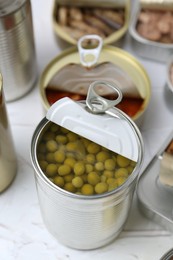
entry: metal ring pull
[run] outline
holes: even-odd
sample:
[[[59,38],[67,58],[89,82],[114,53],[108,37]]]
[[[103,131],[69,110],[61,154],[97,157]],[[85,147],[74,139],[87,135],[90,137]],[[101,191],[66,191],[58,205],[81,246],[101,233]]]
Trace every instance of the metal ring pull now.
[[[97,114],[99,113],[103,113],[110,108],[114,107],[115,106],[119,103],[121,102],[123,96],[121,91],[118,85],[120,84],[117,82],[116,81],[116,85],[112,83],[105,81],[96,81],[92,83],[91,84],[88,90],[86,101],[86,103],[88,107],[92,112]],[[101,87],[100,86],[106,87],[105,86],[114,90],[114,91],[113,95],[115,92],[118,96],[115,100],[111,100],[104,98],[101,96],[97,94],[95,90],[97,86]]]
[[[90,67],[96,64],[98,59],[100,55],[101,50],[103,42],[101,37],[97,35],[85,35],[79,39],[78,44],[78,49],[80,57],[80,61],[83,66]],[[82,47],[82,43],[86,40],[94,40],[94,39],[98,41],[97,47],[88,49]],[[87,59],[88,56],[92,57],[92,60]]]

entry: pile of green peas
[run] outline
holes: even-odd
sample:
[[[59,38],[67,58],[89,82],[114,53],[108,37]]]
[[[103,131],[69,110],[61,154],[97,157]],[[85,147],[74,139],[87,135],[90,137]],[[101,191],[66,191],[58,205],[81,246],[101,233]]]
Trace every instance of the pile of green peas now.
[[[65,190],[74,193],[84,195],[88,195],[101,194],[115,189],[124,183],[135,168],[136,162],[113,152],[100,145],[62,127],[52,122],[41,137],[37,149],[37,157],[40,168],[49,179],[51,181],[56,185]]]

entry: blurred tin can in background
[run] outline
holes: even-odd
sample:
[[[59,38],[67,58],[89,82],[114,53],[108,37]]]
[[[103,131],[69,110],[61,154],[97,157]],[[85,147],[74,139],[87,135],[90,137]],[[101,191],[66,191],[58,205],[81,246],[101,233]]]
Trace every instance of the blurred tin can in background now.
[[[9,124],[8,119],[4,97],[3,88],[2,83],[3,85],[2,77],[0,73],[0,181],[0,192],[4,191],[12,182],[16,174],[17,168],[17,162],[14,148]]]
[[[12,101],[21,97],[27,93],[31,89],[34,84],[36,80],[37,75],[36,70],[36,59],[34,41],[32,21],[31,4],[29,0],[0,0],[0,65],[0,69],[3,76],[4,86],[4,90],[6,101]]]

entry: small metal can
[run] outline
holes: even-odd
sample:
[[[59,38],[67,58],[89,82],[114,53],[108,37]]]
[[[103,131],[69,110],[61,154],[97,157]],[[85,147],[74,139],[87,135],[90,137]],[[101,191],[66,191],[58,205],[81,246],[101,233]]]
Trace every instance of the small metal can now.
[[[108,104],[106,100],[94,94],[89,89],[90,99],[87,97],[86,101],[80,102],[73,101],[66,97],[58,101],[49,109],[45,118],[38,125],[33,135],[31,146],[31,158],[35,173],[37,190],[42,216],[46,226],[50,233],[60,242],[70,247],[83,250],[95,249],[107,244],[116,238],[122,230],[128,217],[131,206],[133,195],[142,163],[143,159],[143,143],[141,135],[138,129],[132,120],[120,110],[112,106],[113,101]],[[69,129],[74,133],[79,135],[89,140],[95,140],[96,144],[102,145],[106,149],[117,151],[119,154],[128,155],[127,158],[131,158],[136,162],[135,167],[132,172],[124,183],[115,189],[100,194],[88,195],[84,195],[67,191],[55,185],[45,174],[39,165],[38,148],[41,140],[45,132],[49,129],[53,122],[58,122],[61,127],[63,126],[66,130]],[[103,108],[98,110],[88,101],[91,100]]]
[[[171,30],[171,25],[169,28],[169,22],[170,20],[170,25],[173,20],[173,0],[162,1],[156,0],[151,1],[145,0],[141,0],[136,4],[129,28],[129,32],[131,37],[131,45],[134,50],[134,52],[143,57],[149,59],[156,61],[162,62],[166,63],[173,51],[173,40]],[[155,23],[157,24],[160,19],[160,24],[157,26],[152,24]],[[168,32],[163,31],[162,27],[170,31]],[[160,15],[160,18],[155,18],[155,15]],[[150,22],[150,17],[153,17]],[[166,19],[163,17],[167,17]]]
[[[3,76],[4,86],[4,91],[5,97],[7,102],[15,100],[21,97],[27,93],[33,86],[36,80],[37,75],[35,50],[34,41],[32,22],[31,5],[29,0],[10,0],[6,1],[0,0],[0,65],[0,69]]]
[[[4,191],[12,182],[13,181],[17,171],[17,162],[14,148],[13,143],[10,127],[9,125],[5,102],[3,91],[3,84],[1,74],[0,75],[0,137],[1,135],[0,142],[0,154],[1,152],[0,161],[0,192]]]

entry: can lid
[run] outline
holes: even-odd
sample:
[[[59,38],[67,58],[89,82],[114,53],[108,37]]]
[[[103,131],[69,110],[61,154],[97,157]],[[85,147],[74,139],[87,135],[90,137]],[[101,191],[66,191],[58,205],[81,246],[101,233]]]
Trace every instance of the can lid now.
[[[48,111],[46,115],[47,119],[72,131],[86,138],[103,146],[112,151],[122,155],[134,161],[138,161],[139,151],[139,144],[135,134],[133,126],[129,122],[130,119],[123,114],[119,109],[113,108],[116,104],[120,102],[122,95],[118,87],[112,86],[112,82],[109,87],[115,88],[118,94],[118,98],[110,102],[103,98],[98,95],[94,95],[95,92],[93,91],[94,87],[98,84],[104,84],[108,85],[108,83],[99,82],[95,82],[90,85],[86,102],[86,104],[82,106],[81,104],[71,100],[71,99],[66,97],[59,100],[52,105]],[[95,105],[92,104],[95,102]]]

